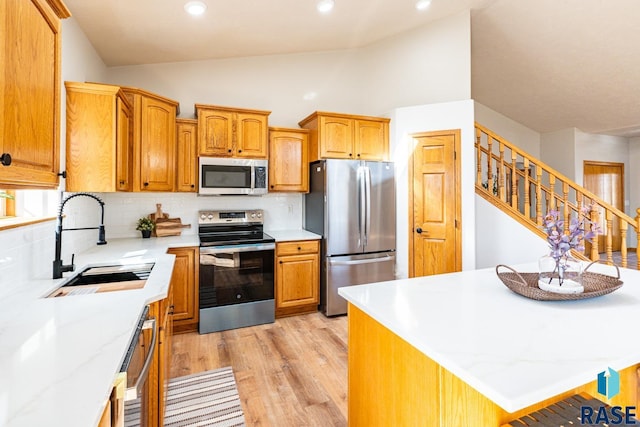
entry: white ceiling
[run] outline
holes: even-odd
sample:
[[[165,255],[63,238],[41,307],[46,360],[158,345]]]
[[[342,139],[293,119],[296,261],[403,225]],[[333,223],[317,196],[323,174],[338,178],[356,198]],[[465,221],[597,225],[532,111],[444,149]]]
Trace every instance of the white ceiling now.
[[[197,18],[189,17],[183,10],[184,0],[64,0],[73,15],[107,65],[115,66],[344,49],[360,47],[466,9],[472,9],[472,97],[479,102],[539,132],[545,132],[574,127],[586,132],[626,136],[640,135],[640,0],[433,0],[428,10],[419,13],[414,7],[414,0],[337,0],[334,10],[329,15],[320,15],[315,8],[315,0],[203,0],[208,6],[207,14]]]

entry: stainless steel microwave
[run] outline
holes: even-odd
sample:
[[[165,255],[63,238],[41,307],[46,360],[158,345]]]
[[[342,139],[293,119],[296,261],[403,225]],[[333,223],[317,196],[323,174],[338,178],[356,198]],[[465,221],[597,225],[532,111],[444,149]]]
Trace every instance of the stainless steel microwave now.
[[[212,157],[199,157],[199,195],[262,195],[268,193],[268,160],[257,159],[218,158]]]

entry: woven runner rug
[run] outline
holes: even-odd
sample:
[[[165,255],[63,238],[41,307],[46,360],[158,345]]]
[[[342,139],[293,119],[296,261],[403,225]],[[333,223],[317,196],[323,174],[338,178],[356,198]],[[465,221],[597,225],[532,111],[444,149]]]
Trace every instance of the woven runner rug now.
[[[165,427],[197,427],[204,426],[227,427],[245,426],[244,416],[235,382],[235,378],[231,366],[172,379],[169,382],[164,424]],[[125,426],[136,426],[140,423],[135,414],[136,404],[132,402],[125,407]]]

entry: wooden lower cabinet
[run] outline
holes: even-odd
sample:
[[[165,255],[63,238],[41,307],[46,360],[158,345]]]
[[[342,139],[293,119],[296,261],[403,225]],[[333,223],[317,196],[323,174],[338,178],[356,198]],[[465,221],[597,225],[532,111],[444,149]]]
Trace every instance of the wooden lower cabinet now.
[[[313,240],[311,241],[297,241],[277,243],[276,248],[275,285],[276,317],[280,317],[316,311],[319,301],[319,283],[320,279],[319,266],[320,261],[319,248],[319,241]]]
[[[198,289],[199,267],[199,247],[186,247],[168,249],[168,253],[176,255],[172,279],[174,314],[173,313],[174,329],[174,333],[197,331],[199,318],[199,309],[198,305],[199,295]]]
[[[167,297],[150,305],[149,316],[157,318],[156,328],[157,326],[158,339],[152,364],[149,371],[148,384],[149,382],[149,390],[146,397],[147,401],[149,426],[156,427],[160,427],[164,425],[164,418],[167,390],[169,378],[169,369],[171,358],[171,352],[173,320],[173,304],[172,287],[170,285]],[[175,278],[175,270],[173,276]]]

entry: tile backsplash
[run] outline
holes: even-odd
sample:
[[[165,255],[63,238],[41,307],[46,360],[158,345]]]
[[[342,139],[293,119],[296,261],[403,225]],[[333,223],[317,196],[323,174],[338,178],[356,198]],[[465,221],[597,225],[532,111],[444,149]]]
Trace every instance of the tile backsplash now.
[[[211,197],[199,197],[191,193],[102,193],[97,195],[105,202],[105,225],[107,241],[114,238],[139,237],[139,231],[135,230],[136,221],[140,217],[155,212],[157,203],[161,203],[163,212],[167,213],[173,218],[181,218],[183,224],[191,224],[191,228],[183,229],[183,234],[197,234],[197,221],[198,211],[205,209],[222,210],[245,209],[263,209],[265,213],[265,230],[301,229],[303,224],[303,207],[304,195],[296,193],[269,194],[261,197],[235,196]],[[27,280],[36,279],[47,279],[51,277],[54,254],[56,220],[0,231],[0,299]],[[100,211],[98,203],[89,198],[79,197],[68,202],[65,206],[64,228],[96,227],[100,219]],[[97,229],[84,231],[67,231],[63,233],[63,260],[68,264],[71,259],[71,254],[83,251],[95,244],[97,240]]]

